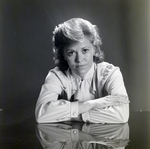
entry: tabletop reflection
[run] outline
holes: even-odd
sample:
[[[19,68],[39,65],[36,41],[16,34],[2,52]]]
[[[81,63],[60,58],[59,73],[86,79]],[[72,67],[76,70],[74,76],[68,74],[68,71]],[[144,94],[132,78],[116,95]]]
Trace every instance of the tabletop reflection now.
[[[122,124],[97,124],[77,123],[71,122],[69,123],[65,123],[45,124],[38,124],[37,126],[36,133],[37,137],[44,149],[94,149],[123,149],[128,145],[129,141],[129,127],[128,123]]]

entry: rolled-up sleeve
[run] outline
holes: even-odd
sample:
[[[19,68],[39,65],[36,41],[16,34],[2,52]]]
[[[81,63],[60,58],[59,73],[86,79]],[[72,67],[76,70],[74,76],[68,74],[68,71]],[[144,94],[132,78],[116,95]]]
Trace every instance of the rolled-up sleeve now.
[[[55,74],[51,73],[50,72],[45,81],[45,83],[42,87],[39,97],[37,101],[35,112],[36,121],[39,123],[47,123],[64,121],[72,119],[70,118],[78,117],[78,102],[73,102],[67,101],[67,99],[58,99],[59,94],[61,94],[62,90],[62,85],[61,83]]]

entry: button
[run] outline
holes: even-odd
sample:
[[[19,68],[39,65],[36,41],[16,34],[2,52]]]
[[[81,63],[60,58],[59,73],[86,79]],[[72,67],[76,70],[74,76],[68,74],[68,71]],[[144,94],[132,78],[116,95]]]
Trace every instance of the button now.
[[[75,112],[74,111],[73,116],[77,116],[77,113]]]
[[[72,132],[75,134],[78,132],[75,130]]]
[[[63,105],[67,102],[64,101],[60,101],[60,105]]]

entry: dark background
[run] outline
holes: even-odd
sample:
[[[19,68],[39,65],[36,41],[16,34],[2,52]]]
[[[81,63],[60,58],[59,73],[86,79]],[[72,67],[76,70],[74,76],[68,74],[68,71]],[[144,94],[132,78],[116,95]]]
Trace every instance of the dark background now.
[[[97,25],[101,34],[103,43],[102,48],[105,53],[105,60],[115,65],[119,66],[123,74],[126,87],[131,101],[130,108],[132,110],[139,110],[150,111],[150,93],[149,89],[150,85],[150,68],[149,70],[150,62],[150,43],[149,45],[150,37],[149,0],[126,0],[122,1],[118,0],[71,0],[1,0],[0,3],[0,108],[8,110],[21,108],[20,115],[24,114],[27,115],[34,114],[35,105],[42,85],[49,70],[54,67],[52,49],[52,32],[55,26],[73,17],[80,17],[88,20],[93,24]]]

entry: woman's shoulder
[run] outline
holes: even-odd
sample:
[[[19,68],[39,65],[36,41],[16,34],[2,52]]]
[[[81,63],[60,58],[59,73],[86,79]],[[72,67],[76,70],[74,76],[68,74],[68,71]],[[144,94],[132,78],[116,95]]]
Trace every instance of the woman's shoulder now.
[[[47,75],[45,80],[47,80],[45,81],[51,80],[55,82],[56,80],[56,82],[60,82],[64,87],[67,81],[68,82],[69,81],[65,73],[65,72],[62,71],[58,68],[60,67],[54,67],[53,69],[49,70],[48,74]]]
[[[55,67],[49,71],[49,73],[53,73],[57,75],[58,74],[63,74],[64,75],[62,71],[58,68],[60,67]]]
[[[114,66],[113,64],[106,62],[100,62],[102,63],[98,63],[96,66],[98,70],[103,72],[103,71],[116,69],[117,68],[118,70],[119,67],[118,66]]]
[[[102,62],[98,64],[97,65],[97,75],[101,81],[103,85],[104,83],[107,79],[108,77],[114,74],[114,72],[120,72],[120,71],[119,67],[113,65],[113,64],[106,62]]]

